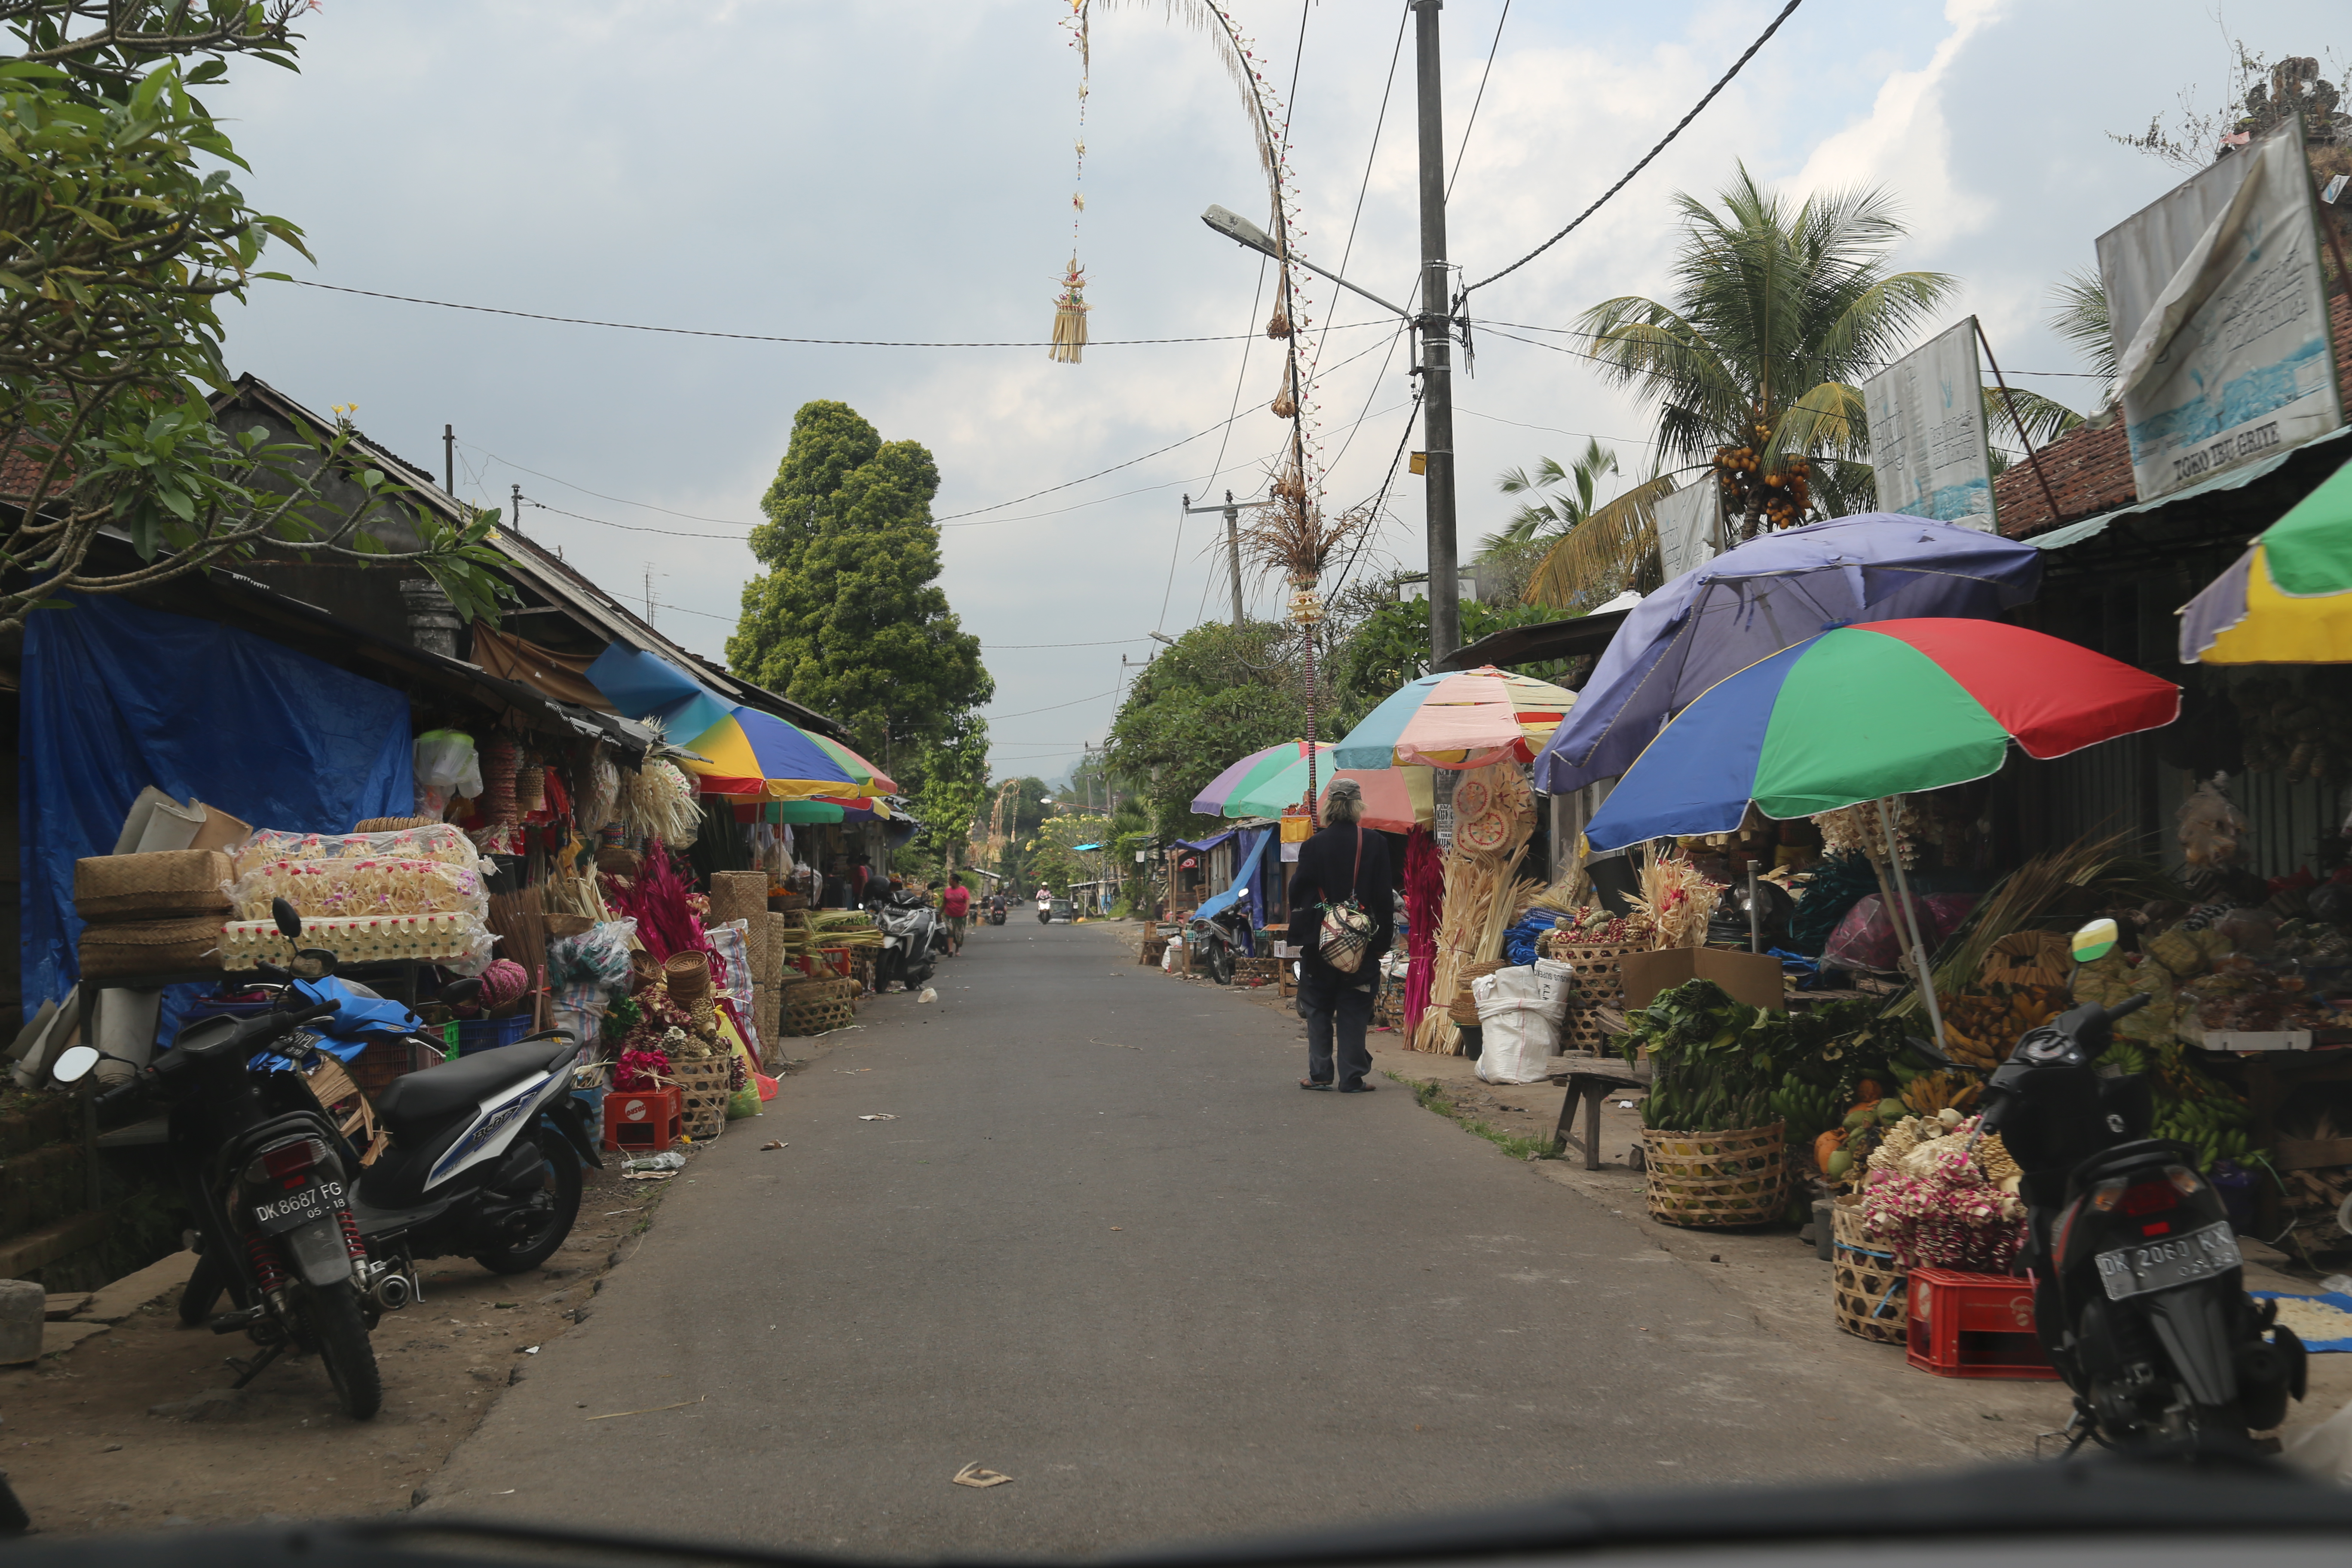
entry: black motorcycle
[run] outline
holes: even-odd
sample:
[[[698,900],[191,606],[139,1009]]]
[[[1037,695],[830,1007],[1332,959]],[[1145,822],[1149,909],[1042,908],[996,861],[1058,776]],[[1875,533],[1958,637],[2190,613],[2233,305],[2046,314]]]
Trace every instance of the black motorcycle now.
[[[2075,1398],[2068,1452],[2089,1441],[2116,1448],[2246,1448],[2251,1433],[2275,1428],[2305,1389],[2305,1349],[2268,1300],[2258,1304],[2244,1290],[2240,1250],[2220,1195],[2186,1145],[2149,1137],[2154,1108],[2144,1076],[2102,1076],[2096,1063],[2111,1044],[2111,1026],[2150,1000],[2144,994],[2110,1007],[2084,1004],[2027,1033],[1988,1082],[1979,1137],[1998,1132],[2022,1172],[2019,1193],[2028,1211],[2028,1240],[2020,1262],[2033,1279],[2037,1338]],[[2095,959],[2114,942],[2109,921],[2077,935],[2077,956]],[[1914,1040],[1913,1047],[1948,1068],[1940,1052]]]
[[[1188,928],[1188,942],[1196,971],[1206,973],[1219,984],[1230,984],[1236,969],[1241,931],[1247,923],[1247,915],[1235,904],[1205,920],[1195,918]]]
[[[357,1157],[296,1071],[249,1068],[257,1056],[299,1068],[316,1048],[299,1034],[302,1026],[338,1012],[341,1001],[311,1002],[294,986],[292,973],[264,965],[262,973],[284,984],[272,1009],[247,1017],[206,1017],[182,1028],[170,1050],[130,1081],[99,1097],[100,1107],[152,1091],[169,1102],[168,1149],[208,1260],[236,1295],[240,1309],[213,1323],[219,1333],[244,1331],[261,1348],[250,1361],[231,1363],[242,1388],[289,1348],[320,1356],[343,1411],[357,1420],[373,1416],[382,1404],[381,1382],[370,1341],[369,1256],[351,1205]],[[65,1053],[52,1075],[60,1082],[76,1082],[97,1066],[101,1053],[82,1046]],[[279,928],[299,921],[279,900]]]

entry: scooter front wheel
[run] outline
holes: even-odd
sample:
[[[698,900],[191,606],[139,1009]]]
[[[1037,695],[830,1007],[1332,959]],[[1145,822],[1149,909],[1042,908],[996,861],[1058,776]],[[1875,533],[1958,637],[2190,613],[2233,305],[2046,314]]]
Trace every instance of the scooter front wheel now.
[[[542,1128],[538,1135],[548,1141],[541,1145],[546,1156],[541,1188],[526,1200],[534,1219],[519,1233],[496,1247],[472,1255],[477,1262],[494,1272],[511,1276],[538,1268],[557,1251],[575,1223],[583,1193],[583,1169],[575,1152]]]
[[[312,1287],[302,1292],[298,1307],[343,1412],[355,1420],[369,1420],[380,1411],[383,1397],[380,1373],[354,1286],[346,1279],[328,1287]]]

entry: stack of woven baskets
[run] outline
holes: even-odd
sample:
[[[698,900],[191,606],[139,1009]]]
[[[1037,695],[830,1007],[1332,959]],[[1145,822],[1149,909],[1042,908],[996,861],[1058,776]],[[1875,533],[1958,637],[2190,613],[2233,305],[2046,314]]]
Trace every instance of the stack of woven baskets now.
[[[1460,971],[1460,985],[1447,1010],[1449,1018],[1459,1027],[1477,1027],[1480,1020],[1471,983],[1506,966],[1501,960],[1475,962],[1464,965]]]
[[[232,910],[228,891],[233,868],[229,856],[218,849],[188,849],[87,858],[75,862],[75,907],[85,925],[79,942],[79,969],[84,980],[98,982],[173,973],[215,965],[222,929]]]
[[[851,977],[823,979],[801,978],[784,987],[782,1005],[782,1032],[794,1036],[814,1036],[846,1026],[855,1019],[856,999],[861,989],[860,982]]]

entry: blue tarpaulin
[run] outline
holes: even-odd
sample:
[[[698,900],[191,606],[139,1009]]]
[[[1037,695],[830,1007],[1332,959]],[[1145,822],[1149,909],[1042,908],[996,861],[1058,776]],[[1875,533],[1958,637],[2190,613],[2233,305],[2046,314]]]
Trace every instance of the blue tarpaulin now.
[[[1274,828],[1239,830],[1244,837],[1236,850],[1234,878],[1227,889],[1202,901],[1195,911],[1194,919],[1207,919],[1224,910],[1240,900],[1247,898],[1253,925],[1263,924],[1265,906],[1262,885],[1262,855],[1266,843],[1273,837]]]
[[[111,852],[128,811],[144,785],[216,805],[259,827],[343,833],[365,818],[414,813],[409,703],[403,694],[237,629],[102,597],[72,599],[73,609],[37,610],[27,618],[22,669],[20,828],[23,999],[26,1015],[65,994],[78,975],[76,945],[81,926],[71,903],[75,860]]]

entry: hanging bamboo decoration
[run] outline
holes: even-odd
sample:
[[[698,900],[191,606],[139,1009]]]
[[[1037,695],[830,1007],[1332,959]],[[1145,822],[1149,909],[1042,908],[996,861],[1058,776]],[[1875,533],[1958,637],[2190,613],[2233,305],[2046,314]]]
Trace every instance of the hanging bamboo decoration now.
[[[1057,299],[1049,358],[1055,363],[1079,364],[1087,338],[1087,317],[1090,308],[1084,298],[1085,276],[1076,256],[1077,232],[1086,205],[1082,185],[1086,150],[1085,129],[1090,61],[1088,15],[1090,0],[1069,0],[1070,13],[1064,25],[1071,34],[1071,45],[1080,55],[1081,62],[1073,198],[1072,255],[1061,281],[1062,290]]]

